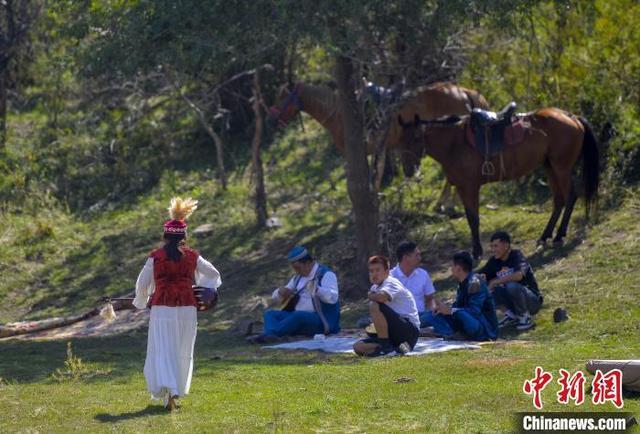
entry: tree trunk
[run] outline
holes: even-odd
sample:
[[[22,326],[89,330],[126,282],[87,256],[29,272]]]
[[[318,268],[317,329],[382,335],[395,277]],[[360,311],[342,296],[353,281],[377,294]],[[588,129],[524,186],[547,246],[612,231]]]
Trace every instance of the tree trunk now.
[[[253,108],[255,116],[255,128],[252,146],[252,159],[253,179],[255,188],[254,192],[255,208],[257,223],[259,227],[265,227],[268,216],[267,214],[266,195],[264,181],[264,174],[260,148],[263,134],[263,118],[261,110],[261,97],[260,86],[259,69],[256,69],[254,77],[253,90]]]
[[[4,149],[6,144],[7,134],[6,128],[7,108],[7,93],[5,83],[5,73],[0,71],[0,150]]]
[[[212,127],[210,127],[209,135],[213,138],[216,148],[216,152],[218,172],[219,179],[222,186],[223,190],[227,190],[227,181],[225,169],[224,164],[224,157],[223,152],[224,148],[222,140]]]
[[[369,165],[367,159],[363,133],[363,114],[355,95],[355,80],[353,64],[350,59],[342,55],[337,55],[335,72],[339,95],[338,104],[343,114],[346,157],[347,162],[346,167],[347,187],[355,218],[355,228],[357,247],[357,266],[358,274],[363,283],[368,283],[367,266],[367,260],[369,256],[378,250],[378,223],[379,215],[377,195],[371,181]]]
[[[393,177],[393,174],[388,172],[391,170],[391,164],[389,152],[387,148],[387,143],[390,127],[390,123],[395,119],[387,120],[383,133],[377,138],[378,142],[375,144],[375,148],[373,162],[373,175],[375,191],[379,192],[383,183],[385,176]]]
[[[207,120],[204,110],[199,107],[196,103],[191,100],[184,94],[178,90],[178,91],[183,99],[196,114],[201,125],[213,140],[216,148],[217,163],[218,171],[218,176],[223,189],[226,190],[227,186],[226,172],[225,171],[223,157],[223,143],[221,138],[215,131],[212,125]]]

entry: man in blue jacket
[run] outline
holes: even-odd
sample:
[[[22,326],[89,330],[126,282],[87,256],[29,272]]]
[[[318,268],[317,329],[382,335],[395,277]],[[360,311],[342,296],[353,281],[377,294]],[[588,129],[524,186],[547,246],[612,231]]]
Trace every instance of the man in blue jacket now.
[[[427,315],[426,322],[433,327],[436,334],[447,338],[462,334],[463,338],[481,341],[497,339],[498,323],[493,299],[484,281],[471,271],[473,261],[470,253],[464,251],[454,254],[451,270],[452,277],[459,282],[457,292],[456,301],[450,306],[438,301],[434,310]]]
[[[284,287],[277,288],[273,291],[272,298],[281,305],[279,309],[271,309],[264,312],[264,333],[247,339],[251,343],[268,343],[277,341],[280,337],[292,335],[301,335],[312,336],[316,334],[334,334],[340,332],[340,309],[337,277],[335,273],[326,266],[315,261],[304,246],[296,246],[288,252],[287,259],[295,273]]]

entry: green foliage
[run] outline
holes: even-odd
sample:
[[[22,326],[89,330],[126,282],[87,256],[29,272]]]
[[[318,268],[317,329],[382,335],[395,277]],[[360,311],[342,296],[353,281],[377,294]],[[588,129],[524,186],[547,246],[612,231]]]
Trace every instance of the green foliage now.
[[[522,24],[514,33],[476,31],[469,39],[478,48],[472,55],[463,75],[463,81],[480,90],[496,110],[511,100],[518,101],[522,110],[532,110],[542,107],[555,106],[586,117],[594,126],[597,136],[613,129],[615,136],[603,150],[608,154],[607,183],[616,184],[636,183],[640,177],[638,169],[640,161],[638,154],[640,120],[638,82],[640,75],[640,38],[634,29],[640,21],[640,4],[627,0],[582,2],[578,1],[542,2],[521,12],[518,18]],[[532,180],[526,183],[535,187],[536,181]]]

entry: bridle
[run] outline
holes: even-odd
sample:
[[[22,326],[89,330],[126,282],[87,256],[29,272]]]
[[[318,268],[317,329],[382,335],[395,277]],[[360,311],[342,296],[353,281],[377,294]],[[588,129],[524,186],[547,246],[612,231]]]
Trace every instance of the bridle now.
[[[296,83],[293,89],[279,106],[273,106],[269,108],[269,116],[277,122],[278,127],[282,128],[286,126],[294,114],[290,114],[289,108],[293,105],[299,112],[303,110],[302,102],[299,95],[302,85],[301,83]]]
[[[404,152],[408,152],[417,158],[421,158],[424,154],[426,145],[426,141],[423,134],[421,133],[420,126],[423,122],[425,123],[427,122],[421,120],[418,115],[415,115],[413,122],[405,122],[399,114],[398,117],[398,122],[402,128],[403,132],[409,131],[411,135],[411,141],[414,145],[418,140],[419,150],[419,155],[412,151],[405,150]]]

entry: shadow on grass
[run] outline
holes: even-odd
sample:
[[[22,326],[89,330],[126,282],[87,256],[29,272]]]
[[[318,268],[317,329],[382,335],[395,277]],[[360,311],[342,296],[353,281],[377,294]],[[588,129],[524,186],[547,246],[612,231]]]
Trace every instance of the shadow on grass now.
[[[58,369],[64,372],[68,369],[65,365],[67,346],[67,342],[71,340],[74,356],[81,359],[86,369],[86,378],[81,372],[78,381],[85,384],[121,381],[134,375],[141,375],[145,357],[146,341],[146,332],[131,336],[123,335],[101,338],[89,337],[51,341],[25,341],[17,340],[0,342],[0,347],[3,355],[0,359],[0,377],[10,382],[25,383],[57,382],[52,376]],[[225,369],[235,364],[274,365],[304,365],[321,362],[348,363],[348,357],[320,352],[264,350],[260,347],[247,344],[242,338],[231,337],[225,333],[208,333],[202,330],[196,341],[194,355],[196,359],[196,369]],[[90,375],[98,371],[108,371],[108,374]]]
[[[569,242],[559,246],[547,246],[531,255],[528,258],[530,265],[535,269],[569,256],[582,242],[586,236],[586,232],[584,226],[581,226],[573,238]]]
[[[16,381],[20,383],[55,381],[52,376],[58,369],[66,371],[65,362],[67,358],[67,342],[71,341],[74,356],[80,358],[89,373],[109,367],[109,374],[79,380],[84,383],[107,382],[130,376],[132,372],[141,371],[144,362],[146,343],[146,335],[141,334],[132,336],[119,336],[100,338],[87,337],[79,339],[68,339],[45,341],[29,341],[17,340],[0,342],[2,356],[0,360],[0,377],[10,381]]]
[[[94,416],[94,419],[100,422],[105,423],[114,423],[137,418],[142,417],[154,415],[165,415],[169,413],[165,410],[163,406],[159,405],[149,405],[145,408],[134,412],[129,412],[118,414],[101,413]]]

